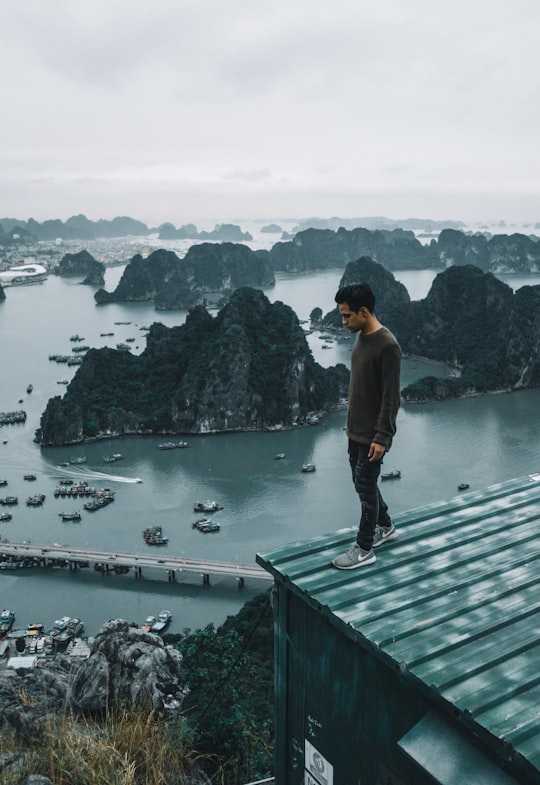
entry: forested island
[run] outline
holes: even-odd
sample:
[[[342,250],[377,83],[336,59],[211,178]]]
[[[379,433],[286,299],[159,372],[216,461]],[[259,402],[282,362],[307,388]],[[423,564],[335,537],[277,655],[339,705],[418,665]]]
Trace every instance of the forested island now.
[[[393,331],[406,355],[420,357],[447,364],[453,368],[452,375],[426,377],[402,389],[402,397],[405,402],[418,402],[451,398],[490,392],[511,391],[540,385],[540,286],[523,286],[515,292],[491,273],[486,273],[474,265],[452,266],[437,275],[425,299],[412,302],[405,287],[389,272],[368,257],[363,257],[347,266],[340,285],[369,281],[377,295],[376,312],[382,322]],[[333,310],[322,321],[324,329],[339,329],[339,315]]]
[[[252,251],[247,245],[229,243],[204,243],[190,247],[185,256],[181,260],[174,252],[161,249],[154,252],[145,260],[139,253],[127,265],[114,292],[110,293],[100,288],[94,295],[96,303],[100,305],[113,302],[154,300],[156,310],[187,309],[197,304],[224,303],[234,290],[243,286],[260,287],[272,286],[275,281],[274,273],[268,260]]]
[[[296,314],[282,302],[271,304],[261,291],[250,288],[242,288],[235,291],[230,300],[214,318],[202,305],[189,311],[185,324],[170,328],[156,322],[148,332],[146,349],[140,356],[110,348],[90,349],[62,398],[57,396],[49,400],[36,436],[42,446],[57,446],[108,435],[191,434],[276,428],[300,423],[312,412],[329,411],[347,396],[349,372],[343,364],[325,370],[315,362]]]

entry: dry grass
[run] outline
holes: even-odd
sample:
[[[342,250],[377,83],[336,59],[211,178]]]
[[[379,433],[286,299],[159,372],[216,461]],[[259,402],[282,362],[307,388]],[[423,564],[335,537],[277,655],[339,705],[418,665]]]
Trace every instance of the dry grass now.
[[[167,721],[150,713],[125,711],[107,716],[103,721],[81,720],[66,716],[58,717],[44,726],[41,733],[31,745],[18,747],[13,739],[0,738],[0,753],[15,752],[20,756],[17,764],[5,768],[0,774],[1,785],[16,785],[24,774],[34,773],[48,776],[55,785],[188,785],[195,782],[193,775],[202,759],[191,749],[189,736],[183,718]]]

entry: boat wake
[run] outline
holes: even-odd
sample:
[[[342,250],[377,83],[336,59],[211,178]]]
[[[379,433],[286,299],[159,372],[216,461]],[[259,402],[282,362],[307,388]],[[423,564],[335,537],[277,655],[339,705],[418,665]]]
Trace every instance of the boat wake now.
[[[79,466],[77,469],[69,467],[61,467],[61,477],[72,477],[83,478],[87,480],[91,480],[114,481],[114,482],[131,484],[143,482],[141,478],[133,477],[129,477],[121,475],[117,475],[84,468]]]

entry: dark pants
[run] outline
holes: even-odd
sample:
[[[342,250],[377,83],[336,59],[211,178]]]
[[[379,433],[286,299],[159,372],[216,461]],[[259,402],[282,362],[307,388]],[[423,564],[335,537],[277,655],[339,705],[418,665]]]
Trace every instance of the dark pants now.
[[[361,504],[361,514],[357,542],[363,550],[371,550],[376,525],[387,527],[391,525],[391,520],[388,514],[388,508],[379,490],[377,483],[381,468],[382,461],[369,462],[368,458],[369,446],[349,440],[348,450],[353,482]]]

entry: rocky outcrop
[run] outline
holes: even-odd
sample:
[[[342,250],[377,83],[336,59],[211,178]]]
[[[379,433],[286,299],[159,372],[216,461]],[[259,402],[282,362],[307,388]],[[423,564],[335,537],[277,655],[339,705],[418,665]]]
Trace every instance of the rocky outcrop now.
[[[365,228],[346,229],[342,227],[334,231],[330,229],[307,229],[296,234],[291,241],[277,243],[268,251],[259,251],[258,254],[268,254],[274,270],[300,273],[318,269],[341,267],[362,256],[369,256],[390,271],[401,269],[443,269],[450,266],[473,264],[483,270],[498,273],[540,273],[540,238],[520,234],[487,236],[483,234],[468,235],[453,228],[443,229],[437,239],[432,239],[428,245],[422,245],[413,232],[402,229],[384,230],[373,230]]]
[[[511,235],[499,234],[488,237],[482,234],[469,236],[451,229],[447,229],[440,233],[437,243],[437,251],[440,262],[445,266],[473,264],[483,270],[495,273],[540,273],[540,242],[539,238],[516,233]]]
[[[92,255],[85,250],[74,254],[70,253],[64,255],[55,271],[58,276],[85,276],[82,283],[91,285],[104,286],[104,277],[105,267],[103,263],[96,261]]]
[[[484,273],[477,267],[469,265],[450,268],[436,277],[426,298],[403,308],[386,321],[398,338],[405,353],[445,362],[455,368],[454,376],[443,378],[429,377],[405,388],[401,393],[406,401],[433,400],[492,391],[511,390],[540,386],[540,286],[525,286],[515,292],[490,273]]]
[[[164,644],[161,638],[123,620],[114,620],[103,625],[93,643],[89,657],[81,662],[64,655],[57,655],[51,660],[31,669],[0,668],[0,729],[30,737],[39,724],[56,714],[99,714],[108,708],[141,708],[173,714],[180,712],[187,690],[183,680],[181,655],[177,650]]]
[[[234,292],[229,303],[213,318],[203,306],[198,306],[189,313],[184,325],[170,329],[161,324],[153,324],[147,336],[147,347],[140,356],[107,348],[89,350],[63,398],[55,397],[48,402],[35,439],[45,447],[73,443],[107,434],[215,433],[226,431],[257,430],[300,422],[310,412],[331,409],[347,394],[348,370],[342,365],[326,369],[315,363],[298,319],[292,309],[280,302],[272,304],[258,289],[242,288]]]
[[[369,256],[389,270],[406,269],[422,269],[439,265],[436,253],[432,245],[424,246],[415,237],[413,232],[396,229],[392,231],[372,231],[362,228],[350,230],[341,228],[336,231],[319,229],[308,229],[297,234],[292,241],[276,243],[269,251],[259,251],[260,254],[267,254],[275,270],[300,273],[318,269],[340,268],[364,255]]]
[[[274,285],[274,275],[268,260],[259,256],[244,245],[232,243],[202,243],[191,247],[182,260],[173,252],[160,249],[144,259],[139,255],[135,256],[126,267],[115,291],[110,293],[100,289],[94,296],[98,304],[123,301],[143,301],[154,300],[157,310],[187,309],[198,304],[225,301],[235,289],[244,286],[260,287]]]
[[[402,308],[410,303],[410,298],[405,286],[396,280],[393,274],[369,257],[365,256],[347,264],[338,288],[357,283],[368,282],[376,295],[375,311],[378,318],[384,323],[393,323],[397,321],[402,312]],[[324,317],[322,324],[323,329],[341,328],[341,318],[337,306]]]
[[[195,225],[191,224],[184,225],[177,229],[170,223],[164,223],[159,228],[159,239],[183,239],[206,240],[239,243],[253,240],[252,234],[242,231],[240,227],[234,224],[217,224],[213,230],[209,231],[199,231]]]
[[[58,219],[47,220],[40,223],[32,218],[27,221],[18,221],[16,226],[10,225],[7,235],[8,239],[13,237],[13,231],[27,239],[49,241],[53,241],[57,239],[86,240],[131,236],[146,236],[150,231],[146,225],[141,222],[128,217],[118,217],[111,220],[99,220],[95,222],[88,219],[83,215],[77,215],[69,218],[65,223]],[[14,224],[10,220],[8,224]]]

